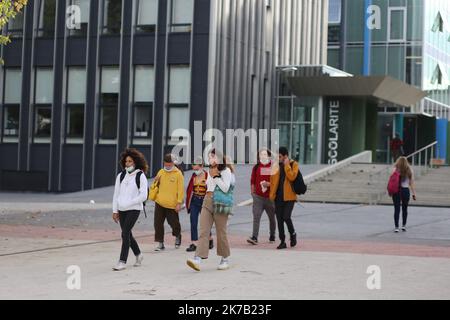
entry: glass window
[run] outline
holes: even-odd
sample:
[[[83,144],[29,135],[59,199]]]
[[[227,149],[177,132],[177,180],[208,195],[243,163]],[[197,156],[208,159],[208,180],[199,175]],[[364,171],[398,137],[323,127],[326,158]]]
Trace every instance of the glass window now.
[[[56,0],[39,0],[38,3],[39,16],[38,21],[38,36],[43,37],[54,37],[55,28],[56,6]]]
[[[278,121],[283,122],[289,122],[291,121],[292,103],[292,99],[290,98],[279,98],[279,106],[278,117]]]
[[[436,17],[433,25],[432,30],[434,32],[444,32],[444,22],[440,12],[439,12]]]
[[[37,104],[51,104],[53,100],[53,85],[54,87],[53,78],[53,70],[49,69],[36,69],[36,82],[35,87],[36,85],[35,102]]]
[[[389,37],[389,41],[406,41],[406,8],[389,8],[389,31],[388,35]]]
[[[169,77],[170,81],[169,88],[169,103],[174,104],[172,103],[179,104],[188,104],[190,101],[191,77],[190,69],[189,66],[170,66],[170,73]]]
[[[19,118],[20,112],[19,114],[20,109],[19,106],[6,106],[4,109],[4,124],[3,129],[4,127],[3,135],[5,136],[12,137],[16,137],[18,136],[19,128]]]
[[[84,133],[84,106],[80,105],[75,106],[71,106],[69,105],[67,109],[67,126],[66,133],[67,137],[72,138],[82,138]]]
[[[103,67],[101,77],[101,95],[100,118],[100,139],[116,139],[117,135],[117,129],[118,99],[120,87],[120,71],[118,67]]]
[[[158,0],[137,0],[137,19],[136,30],[139,32],[155,32],[158,19]]]
[[[169,130],[168,132],[170,137],[174,130],[179,129],[184,129],[189,130],[189,108],[187,107],[175,107],[171,106],[169,110],[169,127],[168,125]]]
[[[154,102],[154,90],[155,90],[154,86],[155,82],[154,77],[154,68],[150,66],[135,66],[135,77],[134,100],[136,102]]]
[[[172,27],[171,32],[190,32],[192,27],[193,18],[194,12],[194,0],[172,0]]]
[[[72,104],[84,104],[86,99],[86,69],[83,67],[79,68],[74,66],[73,68],[69,68],[68,73],[68,82],[67,86],[68,88],[68,92],[67,103]]]
[[[35,136],[37,137],[50,138],[51,134],[51,126],[52,116],[51,107],[45,106],[36,106],[35,109]]]
[[[22,73],[20,69],[5,69],[5,85],[4,102],[7,104],[20,104],[21,100]]]
[[[116,139],[117,135],[117,106],[104,106],[101,108],[100,121],[100,139],[107,139],[112,140]]]
[[[104,0],[104,5],[103,28],[103,32],[106,34],[119,34],[121,30],[122,10],[122,0]]]
[[[329,0],[329,24],[340,24],[341,22],[341,8],[342,8],[341,4],[341,0]]]
[[[20,36],[23,34],[23,30],[24,20],[23,12],[21,12],[17,14],[15,18],[10,19],[8,23],[8,33],[12,36]]]
[[[75,26],[74,28],[70,28],[69,33],[72,36],[87,36],[89,18],[90,12],[90,0],[71,0],[71,5],[76,6],[78,6],[80,15],[79,20],[80,21],[75,21]]]
[[[139,138],[151,138],[152,130],[152,104],[148,105],[135,105],[134,112],[134,137]]]
[[[148,143],[152,136],[152,119],[154,95],[154,68],[151,66],[135,66],[134,93],[134,138],[133,142],[138,144],[144,141]]]

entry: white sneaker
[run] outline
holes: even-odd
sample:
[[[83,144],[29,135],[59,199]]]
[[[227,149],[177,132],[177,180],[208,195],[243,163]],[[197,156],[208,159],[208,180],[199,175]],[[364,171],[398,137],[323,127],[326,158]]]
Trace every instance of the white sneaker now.
[[[136,256],[136,261],[134,265],[134,267],[138,267],[142,265],[142,262],[144,258],[142,254],[138,254],[140,255]]]
[[[156,248],[155,251],[159,252],[165,250],[165,247],[163,242],[160,242]]]
[[[126,269],[126,264],[124,262],[120,261],[119,261],[117,265],[114,267],[113,268],[114,271],[121,271]]]
[[[220,263],[218,267],[218,270],[225,270],[229,269],[229,263],[228,258],[222,258]]]
[[[394,231],[395,233],[399,233],[400,231],[397,227]]]
[[[187,261],[187,265],[196,271],[200,271],[201,258],[199,257],[195,257],[192,259],[188,259]]]

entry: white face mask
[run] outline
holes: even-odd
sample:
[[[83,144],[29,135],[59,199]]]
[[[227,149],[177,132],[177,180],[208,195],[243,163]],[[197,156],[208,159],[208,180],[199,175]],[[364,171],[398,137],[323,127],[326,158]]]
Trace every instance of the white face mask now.
[[[198,176],[200,176],[203,172],[203,170],[201,169],[196,171],[195,170],[195,174]]]
[[[167,172],[172,172],[175,166],[173,166],[170,168],[164,167],[164,170]]]
[[[127,167],[126,170],[128,173],[133,173],[131,172],[135,171],[135,167],[133,166],[129,166],[131,167]]]
[[[260,159],[261,164],[266,165],[270,163],[270,160],[268,159]]]

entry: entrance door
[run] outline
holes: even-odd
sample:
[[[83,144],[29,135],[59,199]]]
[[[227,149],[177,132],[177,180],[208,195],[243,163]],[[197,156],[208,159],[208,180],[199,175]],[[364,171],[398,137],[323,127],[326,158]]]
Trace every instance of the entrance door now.
[[[394,132],[394,115],[378,114],[378,125],[377,132],[378,136],[377,140],[376,161],[378,163],[390,163],[391,161],[390,143],[392,139]]]

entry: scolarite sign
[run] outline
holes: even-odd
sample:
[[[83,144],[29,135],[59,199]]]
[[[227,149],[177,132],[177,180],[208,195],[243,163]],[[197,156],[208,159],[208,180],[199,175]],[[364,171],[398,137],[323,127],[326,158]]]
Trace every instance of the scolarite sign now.
[[[328,113],[328,139],[327,143],[328,149],[328,164],[336,164],[338,161],[339,151],[339,113],[340,105],[339,101],[333,100],[329,102]]]

